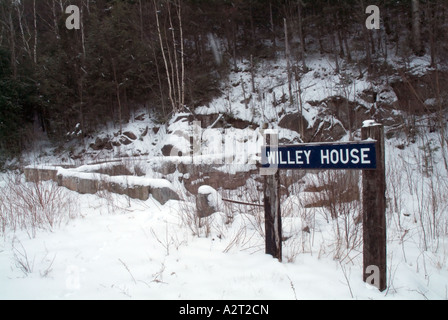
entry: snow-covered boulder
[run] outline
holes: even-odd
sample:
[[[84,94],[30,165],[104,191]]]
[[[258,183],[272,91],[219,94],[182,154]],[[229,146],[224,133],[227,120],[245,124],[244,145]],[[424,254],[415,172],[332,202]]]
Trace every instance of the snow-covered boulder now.
[[[217,212],[219,212],[222,207],[222,198],[216,190],[210,186],[205,185],[198,188],[198,194],[196,198],[197,214],[199,218],[202,218],[210,216]]]

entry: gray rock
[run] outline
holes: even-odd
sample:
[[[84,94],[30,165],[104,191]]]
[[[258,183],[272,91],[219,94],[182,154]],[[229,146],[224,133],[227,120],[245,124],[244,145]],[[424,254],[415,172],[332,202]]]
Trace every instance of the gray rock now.
[[[169,144],[166,145],[162,147],[164,148],[161,149],[163,156],[170,156],[171,154],[172,148],[173,150],[173,145]]]
[[[123,145],[128,145],[132,143],[132,141],[128,138],[126,137],[128,136],[121,136],[119,140],[119,142]]]
[[[90,148],[96,151],[97,151],[105,149],[108,144],[110,140],[110,138],[108,137],[102,137],[104,138],[97,137],[94,143],[90,144]]]
[[[149,187],[149,192],[153,197],[153,198],[159,202],[163,205],[167,203],[168,201],[173,200],[177,200],[175,201],[181,200],[179,196],[172,188],[163,186],[155,186],[153,185]]]
[[[122,134],[132,140],[136,140],[137,138],[137,137],[133,132],[129,131],[125,132]]]
[[[162,174],[163,175],[169,175],[175,173],[177,169],[175,163],[166,161],[167,162],[164,162],[154,165],[153,168],[154,171]]]

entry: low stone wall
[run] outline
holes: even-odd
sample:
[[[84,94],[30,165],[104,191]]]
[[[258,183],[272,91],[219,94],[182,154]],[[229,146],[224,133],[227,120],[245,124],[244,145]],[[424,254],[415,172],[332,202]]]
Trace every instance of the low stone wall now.
[[[50,181],[57,181],[57,173],[59,168],[57,167],[26,167],[24,171],[25,176],[27,181],[29,182]]]
[[[102,190],[106,190],[113,193],[130,196],[128,197],[145,201],[151,196],[163,205],[170,200],[180,200],[179,196],[169,181],[162,179],[152,179],[144,177],[126,176],[111,176],[99,173],[85,172],[80,172],[74,169],[65,169],[61,167],[37,166],[31,166],[24,169],[27,182],[56,181],[58,185],[81,194],[94,194]]]
[[[62,186],[72,191],[77,192],[81,194],[94,194],[103,189],[103,187],[98,176],[93,175],[95,174],[87,173],[72,172],[69,170],[59,169],[58,172],[56,181],[60,187]]]
[[[236,165],[215,164],[197,163],[191,163],[191,157],[166,157],[163,159],[156,159],[152,161],[148,161],[153,171],[167,177],[177,171],[178,172],[187,191],[193,195],[198,195],[198,188],[202,185],[208,185],[216,189],[233,190],[237,189],[246,185],[247,181],[253,176],[258,175],[259,169],[254,165],[241,165],[241,168]]]

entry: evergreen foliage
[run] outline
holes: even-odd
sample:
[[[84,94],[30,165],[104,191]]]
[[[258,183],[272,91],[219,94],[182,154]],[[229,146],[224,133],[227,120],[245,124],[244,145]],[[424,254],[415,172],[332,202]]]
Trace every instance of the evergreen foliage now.
[[[385,42],[395,43],[397,50],[404,55],[430,53],[434,65],[448,56],[448,6],[445,0],[420,0],[421,31],[424,44],[423,52],[413,52],[411,1],[383,0],[370,1],[356,0],[249,0],[180,0],[123,0],[71,1],[81,9],[81,29],[68,30],[64,24],[68,17],[61,1],[11,0],[0,0],[0,152],[4,155],[17,154],[26,144],[26,125],[39,118],[43,131],[54,141],[63,142],[67,133],[80,126],[82,131],[81,139],[91,133],[100,125],[112,120],[119,125],[128,119],[135,107],[143,106],[165,119],[172,113],[183,109],[182,102],[191,108],[206,104],[220,92],[220,82],[226,75],[236,58],[253,56],[254,60],[275,57],[281,49],[284,38],[284,19],[287,19],[291,35],[297,39],[299,25],[304,37],[318,42],[321,53],[333,53],[351,61],[353,51],[363,52],[364,59],[353,61],[374,72],[377,61],[379,49],[371,34],[365,32],[365,6],[372,4],[380,6],[385,34]],[[292,41],[291,48],[298,62],[307,51],[307,42]],[[220,39],[219,60],[209,39]],[[156,17],[160,20],[158,29]]]

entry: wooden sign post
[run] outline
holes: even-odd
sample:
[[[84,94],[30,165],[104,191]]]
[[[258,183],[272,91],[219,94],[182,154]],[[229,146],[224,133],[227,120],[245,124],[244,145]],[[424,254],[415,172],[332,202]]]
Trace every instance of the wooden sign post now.
[[[266,252],[282,262],[282,242],[279,170],[284,169],[359,170],[363,170],[363,270],[363,280],[367,283],[374,285],[381,291],[386,290],[386,245],[385,192],[386,188],[385,175],[384,140],[384,131],[383,126],[372,121],[365,121],[362,130],[362,141],[353,142],[317,143],[283,146],[278,146],[278,136],[275,132],[265,136],[266,145],[262,149],[262,163],[260,174],[265,176],[264,193]]]
[[[266,254],[269,254],[276,258],[281,262],[282,260],[282,226],[280,202],[280,171],[278,171],[273,175],[268,175],[263,178],[265,179],[264,190],[265,223],[265,230]]]
[[[282,260],[282,231],[280,197],[280,173],[276,165],[274,165],[267,168],[261,168],[260,174],[264,176],[264,197],[265,219],[265,246],[266,254],[269,254],[276,258],[281,262]],[[266,145],[273,150],[278,150],[278,134],[275,132],[266,131],[265,138]]]
[[[363,225],[363,280],[366,282],[375,286],[381,291],[386,290],[386,227],[386,199],[385,195],[386,189],[385,169],[384,132],[383,124],[372,123],[365,124],[361,130],[362,139],[365,140],[371,139],[376,141],[377,145],[376,152],[376,158],[377,166],[376,170],[369,170],[363,171],[363,191],[362,195]]]

